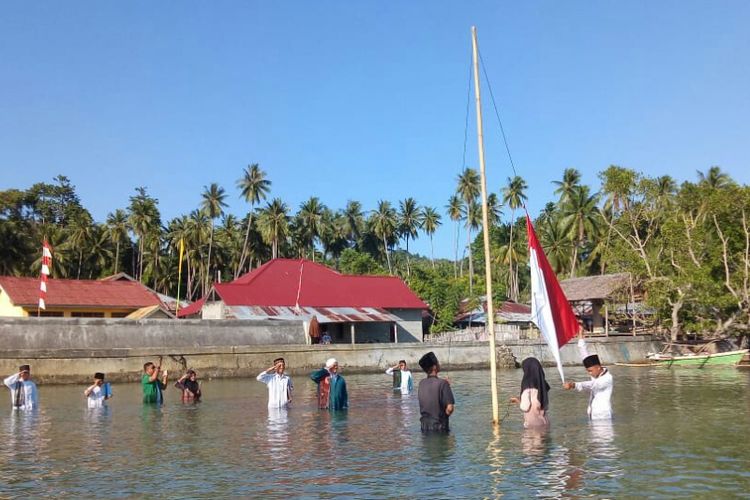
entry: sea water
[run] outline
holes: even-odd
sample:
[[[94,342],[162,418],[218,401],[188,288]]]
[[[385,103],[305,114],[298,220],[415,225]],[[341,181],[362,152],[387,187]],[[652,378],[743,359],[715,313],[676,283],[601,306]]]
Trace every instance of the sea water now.
[[[345,375],[352,407],[346,412],[332,413],[316,409],[314,384],[304,376],[293,377],[295,387],[293,405],[287,410],[268,410],[265,386],[253,379],[205,380],[201,404],[181,404],[178,390],[169,387],[163,407],[143,406],[139,384],[113,384],[114,397],[104,410],[87,410],[82,386],[39,386],[40,410],[32,415],[10,410],[10,398],[0,418],[0,497],[117,498],[152,496],[172,498],[219,497],[273,498],[294,497],[420,498],[637,497],[727,497],[747,495],[750,488],[750,370],[727,368],[702,369],[628,368],[614,366],[613,422],[593,425],[586,419],[587,394],[561,390],[556,370],[546,370],[551,384],[549,431],[524,431],[519,410],[505,402],[519,391],[521,370],[499,371],[502,426],[495,432],[492,426],[488,371],[448,371],[457,402],[450,436],[423,436],[420,432],[417,395],[403,396],[391,390],[391,377],[384,375]],[[585,370],[578,368],[565,371],[570,379],[585,380]],[[416,372],[415,386],[424,377]]]

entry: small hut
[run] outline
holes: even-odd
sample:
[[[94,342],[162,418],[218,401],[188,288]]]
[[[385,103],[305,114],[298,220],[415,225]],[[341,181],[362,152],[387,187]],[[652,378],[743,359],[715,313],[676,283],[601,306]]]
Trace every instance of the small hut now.
[[[610,329],[610,310],[624,312],[624,315],[632,320],[632,324],[628,325],[635,335],[636,311],[643,313],[643,308],[641,303],[642,295],[640,288],[635,286],[630,273],[616,273],[563,280],[560,284],[568,300],[576,313],[582,321],[585,329],[593,333],[603,333],[608,336]]]

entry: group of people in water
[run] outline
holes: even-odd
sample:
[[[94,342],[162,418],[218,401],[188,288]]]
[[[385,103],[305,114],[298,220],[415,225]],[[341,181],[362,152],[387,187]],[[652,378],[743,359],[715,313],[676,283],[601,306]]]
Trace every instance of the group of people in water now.
[[[419,364],[427,377],[419,382],[418,390],[421,430],[426,433],[446,433],[450,431],[449,420],[455,409],[455,400],[449,379],[439,377],[441,367],[436,355],[431,351],[420,358]],[[542,366],[538,359],[531,357],[522,361],[523,376],[519,396],[511,398],[510,402],[519,405],[526,428],[549,426],[549,386]],[[612,418],[611,401],[613,378],[607,368],[603,367],[597,355],[587,353],[585,343],[582,339],[579,344],[585,368],[590,376],[589,382],[564,382],[563,389],[589,392],[588,417],[593,420]],[[334,411],[346,410],[350,406],[345,378],[339,372],[339,362],[334,358],[329,358],[323,367],[310,373],[310,378],[316,385],[318,408]],[[272,366],[258,374],[256,379],[268,387],[268,408],[286,408],[292,401],[294,387],[291,379],[286,373],[286,364],[283,357],[275,358]],[[25,411],[38,409],[39,401],[37,387],[31,379],[31,366],[21,365],[18,372],[4,379],[4,384],[10,389],[13,409]],[[169,373],[153,362],[143,364],[141,382],[144,404],[163,404]],[[97,372],[84,392],[89,408],[102,408],[113,396],[113,392],[103,373]],[[202,396],[202,388],[195,371],[189,368],[173,385],[181,392],[181,400],[186,403],[199,402]],[[413,392],[414,378],[404,359],[389,368],[384,372],[393,378],[393,390],[405,395]]]

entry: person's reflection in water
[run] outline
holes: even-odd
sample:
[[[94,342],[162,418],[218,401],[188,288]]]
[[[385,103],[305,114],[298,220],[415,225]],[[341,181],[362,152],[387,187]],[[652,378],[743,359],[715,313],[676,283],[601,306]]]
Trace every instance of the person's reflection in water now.
[[[85,411],[86,427],[87,450],[95,452],[103,449],[105,444],[109,442],[111,425],[111,410],[109,406],[106,405],[94,408],[90,408]]]
[[[426,464],[430,464],[434,466],[439,470],[442,468],[442,464],[447,461],[453,456],[455,447],[455,436],[448,433],[422,433],[422,442],[423,452],[420,457],[421,461]]]
[[[537,427],[525,428],[521,435],[521,447],[524,454],[528,457],[542,457],[546,456],[549,450],[550,441],[548,435],[548,427],[542,427]]]
[[[267,436],[268,446],[268,451],[280,460],[286,459],[289,449],[289,440],[288,411],[286,407],[269,407],[268,410],[267,428],[268,432]]]

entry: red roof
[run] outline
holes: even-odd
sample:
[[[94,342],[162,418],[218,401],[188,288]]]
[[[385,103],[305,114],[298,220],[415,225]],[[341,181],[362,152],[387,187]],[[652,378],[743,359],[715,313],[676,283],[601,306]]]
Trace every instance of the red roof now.
[[[132,309],[162,304],[156,295],[138,282],[122,281],[78,280],[55,279],[49,278],[47,286],[46,308],[79,306],[77,307],[98,307]],[[0,286],[6,292],[15,306],[34,306],[38,305],[40,281],[38,278],[0,276]]]
[[[306,260],[274,259],[249,273],[244,275],[230,283],[214,285],[214,290],[226,305],[235,306],[293,306],[297,305],[311,307],[369,307],[389,309],[427,309],[427,305],[399,278],[390,276],[358,276],[341,274],[323,265]],[[190,308],[180,309],[179,317],[196,313]]]

